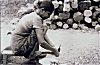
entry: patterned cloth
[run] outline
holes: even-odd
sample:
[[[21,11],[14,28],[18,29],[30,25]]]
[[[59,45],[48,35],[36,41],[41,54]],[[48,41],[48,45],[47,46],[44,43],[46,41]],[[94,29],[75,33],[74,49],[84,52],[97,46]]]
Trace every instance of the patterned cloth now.
[[[24,37],[24,34],[17,34],[13,36],[13,40],[14,38],[16,41],[16,38],[18,42],[14,42],[19,44],[16,44],[16,48],[15,46],[12,50],[14,51],[15,55],[21,55],[26,57],[27,59],[29,56],[29,55],[34,53],[34,51],[38,50],[38,45],[37,47],[38,43],[38,40],[34,31],[34,30],[31,32],[32,33],[27,36],[25,35]],[[20,39],[17,39],[18,38]]]

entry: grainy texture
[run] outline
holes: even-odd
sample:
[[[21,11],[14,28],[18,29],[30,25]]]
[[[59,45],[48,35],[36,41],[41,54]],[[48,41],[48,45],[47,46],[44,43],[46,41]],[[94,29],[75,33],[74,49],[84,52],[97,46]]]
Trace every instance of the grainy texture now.
[[[46,63],[49,63],[52,61],[55,61],[56,58],[57,61],[56,62],[61,64],[74,65],[100,65],[100,31],[99,33],[94,31],[95,30],[88,32],[83,32],[80,30],[75,30],[71,29],[65,30],[59,29],[57,30],[49,30],[48,33],[47,33],[52,42],[54,42],[54,43],[58,48],[61,43],[61,50],[60,57],[57,58],[53,56],[49,55],[46,57]],[[25,4],[25,0],[17,0],[19,1],[13,0],[10,1],[6,0],[0,0],[0,4],[1,8],[0,7],[1,18],[0,16],[1,20],[1,30],[0,28],[1,32],[1,51],[5,48],[10,45],[10,36],[12,35],[7,35],[8,32],[11,31],[12,26],[11,28],[10,20],[16,17],[17,17],[17,13],[20,8],[20,6],[24,6]],[[10,58],[10,60],[12,60],[16,62],[23,61],[17,57],[15,58]],[[42,62],[40,63],[45,63],[44,61],[45,59],[40,61]],[[45,51],[45,50],[41,48],[40,50]],[[31,1],[33,0],[29,0],[27,1]],[[13,64],[16,65],[18,64]]]

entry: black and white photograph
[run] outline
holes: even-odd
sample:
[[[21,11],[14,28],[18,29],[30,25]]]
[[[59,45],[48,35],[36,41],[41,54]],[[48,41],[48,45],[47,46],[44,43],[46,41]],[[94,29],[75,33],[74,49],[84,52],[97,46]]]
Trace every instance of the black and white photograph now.
[[[0,0],[0,65],[100,65],[100,0]]]

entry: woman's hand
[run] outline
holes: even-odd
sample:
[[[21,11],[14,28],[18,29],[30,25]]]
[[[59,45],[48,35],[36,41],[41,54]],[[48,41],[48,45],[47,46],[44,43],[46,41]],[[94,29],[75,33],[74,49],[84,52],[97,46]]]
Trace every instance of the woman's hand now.
[[[59,51],[55,48],[53,46],[53,54],[57,57],[59,57]]]

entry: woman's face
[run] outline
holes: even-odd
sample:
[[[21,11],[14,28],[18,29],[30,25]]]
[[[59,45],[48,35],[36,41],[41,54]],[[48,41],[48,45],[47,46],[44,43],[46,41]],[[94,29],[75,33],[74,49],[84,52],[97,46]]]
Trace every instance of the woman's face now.
[[[42,15],[42,18],[45,19],[49,18],[51,14],[52,13],[48,11],[44,11]]]

